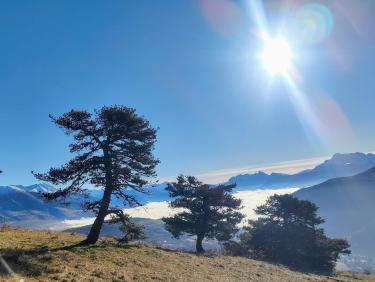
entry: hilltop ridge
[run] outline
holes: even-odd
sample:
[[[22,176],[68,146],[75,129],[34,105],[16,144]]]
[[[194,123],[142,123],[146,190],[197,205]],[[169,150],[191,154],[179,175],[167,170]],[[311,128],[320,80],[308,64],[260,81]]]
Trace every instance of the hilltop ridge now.
[[[15,272],[17,277],[12,277],[5,274],[3,268],[0,281],[12,281],[16,278],[23,278],[27,281],[153,281],[281,281],[287,282],[298,281],[340,281],[344,282],[355,281],[375,281],[375,277],[370,275],[349,273],[339,273],[333,277],[310,275],[292,271],[284,267],[244,258],[210,254],[199,256],[186,252],[165,250],[158,248],[141,245],[132,245],[125,247],[118,247],[113,239],[107,238],[101,241],[96,245],[88,247],[71,247],[83,239],[82,235],[71,233],[38,231],[25,229],[7,228],[0,229],[0,252]]]

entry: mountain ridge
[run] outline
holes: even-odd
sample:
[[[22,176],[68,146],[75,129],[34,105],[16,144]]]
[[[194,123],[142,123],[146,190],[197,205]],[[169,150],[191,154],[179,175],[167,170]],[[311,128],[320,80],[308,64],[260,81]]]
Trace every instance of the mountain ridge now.
[[[239,190],[250,189],[275,188],[290,187],[305,187],[314,185],[325,181],[332,178],[350,176],[357,174],[373,167],[375,167],[375,154],[369,153],[368,154],[357,152],[345,154],[336,153],[329,159],[311,169],[304,170],[295,174],[273,173],[268,174],[262,171],[252,174],[241,174],[230,178],[226,183],[236,183]]]
[[[244,174],[235,176],[229,179],[227,183],[237,182],[237,186],[232,192],[259,189],[274,189],[288,187],[306,187],[321,183],[330,178],[335,178],[339,176],[350,176],[366,170],[370,167],[375,166],[375,155],[370,153],[366,154],[362,153],[353,153],[349,154],[335,154],[329,159],[311,169],[305,170],[295,174],[273,173],[269,173],[260,172],[253,174]],[[41,192],[50,192],[55,190],[56,188],[50,185],[42,183],[28,186],[18,185],[0,186],[0,216],[11,221],[23,219],[30,220],[30,216],[39,219],[45,218],[56,219],[61,219],[66,216],[70,219],[84,216],[80,206],[80,199],[72,199],[72,205],[69,207],[62,206],[55,202],[46,203],[40,196]],[[166,201],[170,200],[168,193],[165,189],[167,182],[153,184],[145,186],[146,194],[145,194],[128,189],[128,193],[136,197],[141,203]],[[102,194],[102,190],[88,189],[89,195],[95,200],[101,199]],[[123,203],[118,199],[113,196],[112,203],[115,206],[122,207]]]

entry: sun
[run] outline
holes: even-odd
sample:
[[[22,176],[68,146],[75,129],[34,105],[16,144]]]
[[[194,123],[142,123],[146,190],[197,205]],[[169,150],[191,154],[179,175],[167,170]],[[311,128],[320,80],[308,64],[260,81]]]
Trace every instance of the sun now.
[[[291,70],[293,59],[293,53],[287,41],[281,36],[273,37],[266,37],[263,39],[264,45],[261,55],[261,59],[263,66],[271,75],[280,74],[287,74]]]

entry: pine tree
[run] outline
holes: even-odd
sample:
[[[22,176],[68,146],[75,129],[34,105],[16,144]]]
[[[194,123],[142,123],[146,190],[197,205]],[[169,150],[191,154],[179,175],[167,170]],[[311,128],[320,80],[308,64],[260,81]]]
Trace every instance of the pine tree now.
[[[333,271],[335,263],[341,254],[350,254],[349,245],[347,241],[342,239],[331,239],[326,236],[323,229],[318,226],[325,222],[317,213],[318,207],[314,204],[306,200],[301,200],[291,195],[274,195],[269,198],[265,204],[257,207],[255,211],[260,217],[256,220],[250,220],[249,225],[244,228],[245,232],[241,233],[239,242],[235,241],[231,241],[226,244],[226,248],[229,253],[233,255],[242,255],[252,258],[286,265],[293,268],[304,271],[322,272],[329,274]]]
[[[72,110],[60,117],[49,116],[54,123],[64,130],[66,134],[73,136],[74,142],[69,145],[70,151],[76,156],[62,167],[53,167],[46,173],[33,173],[37,179],[61,186],[56,192],[42,194],[48,200],[61,200],[69,203],[69,196],[82,196],[84,209],[92,211],[96,214],[96,218],[86,239],[82,244],[93,244],[97,241],[106,216],[113,215],[124,217],[121,209],[110,205],[112,196],[123,200],[123,204],[136,205],[140,204],[135,197],[126,192],[130,189],[145,193],[144,187],[148,182],[148,178],[156,175],[154,170],[159,161],[155,159],[152,153],[156,139],[156,129],[152,128],[147,120],[137,115],[135,109],[119,106],[105,107],[95,110],[93,114],[86,111],[80,111]],[[103,189],[102,199],[98,200],[91,200],[85,196],[87,184]]]
[[[173,208],[183,208],[184,210],[171,217],[163,218],[166,228],[174,237],[178,238],[184,233],[196,236],[196,249],[197,253],[203,253],[204,251],[202,244],[204,238],[215,238],[220,241],[229,240],[233,234],[237,231],[236,225],[243,219],[244,215],[237,211],[241,208],[241,200],[234,198],[230,193],[236,185],[224,185],[212,186],[202,183],[192,176],[185,177],[182,175],[177,178],[177,182],[168,184],[166,189],[171,197],[175,198],[169,205]]]
[[[123,235],[119,238],[117,240],[120,245],[127,245],[130,241],[137,240],[145,239],[144,227],[143,225],[134,223],[131,219],[129,215],[121,213],[121,214],[116,215],[112,215],[112,217],[109,221],[109,223],[119,224],[119,229],[122,234]]]

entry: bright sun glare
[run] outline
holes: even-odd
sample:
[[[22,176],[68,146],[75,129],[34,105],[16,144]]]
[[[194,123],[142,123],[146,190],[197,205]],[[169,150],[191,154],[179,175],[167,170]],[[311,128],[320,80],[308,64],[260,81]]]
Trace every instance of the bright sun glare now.
[[[271,75],[278,74],[285,74],[291,69],[293,58],[293,53],[287,41],[283,37],[279,36],[274,38],[270,37],[266,37],[264,40],[264,46],[263,50],[261,54],[261,59],[264,67]]]

